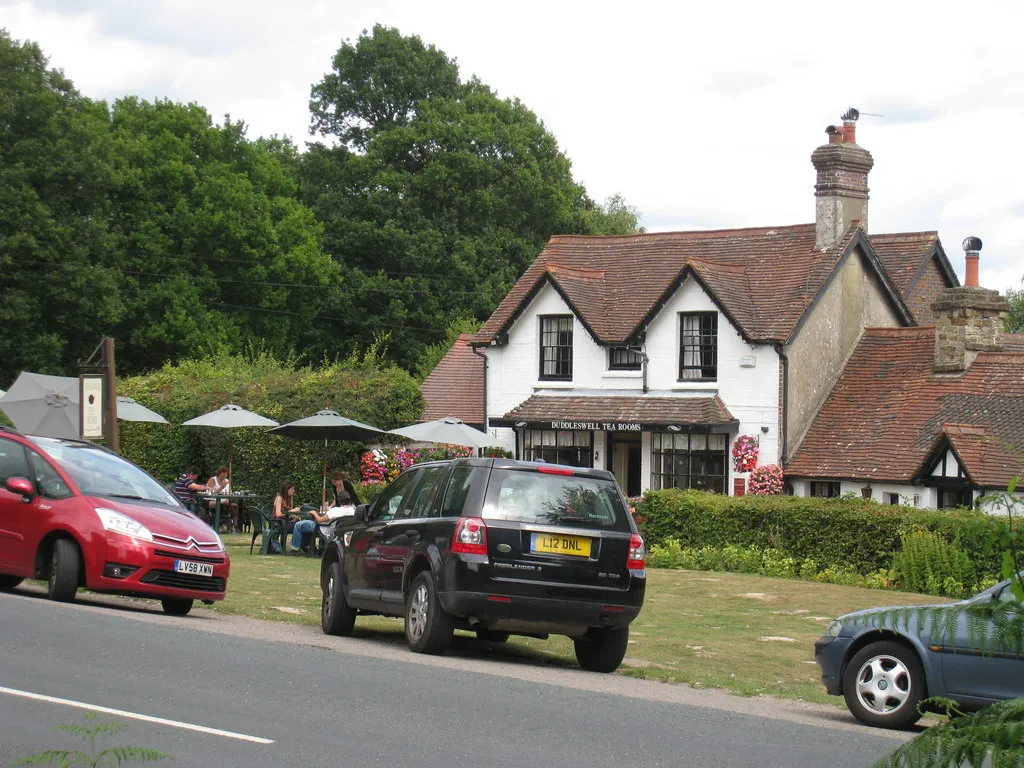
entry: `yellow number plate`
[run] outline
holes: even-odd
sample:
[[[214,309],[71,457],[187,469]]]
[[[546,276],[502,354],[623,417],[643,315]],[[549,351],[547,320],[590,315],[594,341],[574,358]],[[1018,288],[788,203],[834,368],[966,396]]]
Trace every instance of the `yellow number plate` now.
[[[531,549],[535,552],[551,553],[587,557],[591,555],[591,539],[582,537],[533,533],[531,537]]]

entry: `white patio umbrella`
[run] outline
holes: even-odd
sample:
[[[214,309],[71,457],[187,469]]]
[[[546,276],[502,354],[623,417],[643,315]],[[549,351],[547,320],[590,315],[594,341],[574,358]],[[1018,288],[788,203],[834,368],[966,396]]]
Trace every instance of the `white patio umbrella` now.
[[[274,427],[278,426],[278,422],[252,412],[234,403],[228,403],[220,408],[189,420],[182,423],[183,426],[205,426],[231,429],[239,427],[252,427],[261,426]],[[232,433],[229,431],[228,461],[229,483],[231,483],[232,473]]]
[[[418,441],[465,446],[475,448],[485,448],[499,444],[499,440],[486,433],[469,426],[459,419],[452,417],[447,417],[431,421],[423,422],[391,430],[390,433]]]
[[[136,422],[169,423],[166,418],[152,410],[140,404],[131,397],[121,396],[117,396],[117,419]]]
[[[322,410],[313,415],[273,428],[268,432],[295,439],[304,440],[324,440],[322,503],[326,500],[327,470],[327,445],[329,440],[340,440],[359,441],[376,438],[387,433],[377,428],[343,416],[332,410]]]
[[[6,394],[0,391],[0,405],[20,431],[50,437],[80,439],[79,379],[74,377],[64,377],[22,372]],[[117,417],[121,420],[160,423],[168,423],[165,418],[131,398],[118,396],[117,401]]]
[[[19,431],[49,437],[78,439],[80,435],[79,412],[79,378],[54,376],[23,371],[0,400],[0,405]]]

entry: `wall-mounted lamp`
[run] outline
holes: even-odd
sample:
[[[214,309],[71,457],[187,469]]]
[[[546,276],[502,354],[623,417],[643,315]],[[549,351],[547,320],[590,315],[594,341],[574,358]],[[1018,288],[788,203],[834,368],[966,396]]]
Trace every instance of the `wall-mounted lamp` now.
[[[872,496],[872,488],[869,484],[861,488],[862,498],[866,499],[870,499]]]
[[[761,426],[761,432],[767,434],[769,431],[769,427],[767,426]]]
[[[677,425],[669,425],[667,428],[668,430],[674,432],[678,432],[682,430],[681,426]]]
[[[518,421],[513,425],[517,428],[522,428],[526,426],[527,425],[527,421]]]

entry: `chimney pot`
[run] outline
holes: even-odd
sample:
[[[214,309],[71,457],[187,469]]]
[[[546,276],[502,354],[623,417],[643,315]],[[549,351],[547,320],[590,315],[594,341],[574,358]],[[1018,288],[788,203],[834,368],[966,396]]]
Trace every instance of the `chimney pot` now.
[[[965,273],[965,286],[970,287],[979,287],[979,269],[980,251],[982,247],[982,240],[975,236],[970,236],[963,241],[963,247],[965,251],[966,258]]]

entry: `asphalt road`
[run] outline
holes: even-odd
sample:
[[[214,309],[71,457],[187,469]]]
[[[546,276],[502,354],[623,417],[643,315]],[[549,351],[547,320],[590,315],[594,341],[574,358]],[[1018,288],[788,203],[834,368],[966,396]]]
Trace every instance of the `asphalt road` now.
[[[900,744],[904,737],[859,726],[841,709],[785,701],[732,697],[716,692],[536,664],[510,663],[481,649],[468,636],[443,658],[413,655],[391,638],[376,635],[336,638],[322,635],[318,629],[218,615],[201,608],[182,620],[162,615],[157,604],[83,596],[73,605],[48,602],[32,587],[0,595],[0,766],[47,749],[80,749],[84,744],[52,729],[55,725],[86,722],[82,712],[89,707],[108,707],[97,722],[128,724],[105,744],[143,747],[171,754],[175,765],[224,768],[293,765],[305,768],[363,766],[667,766],[866,766]]]

